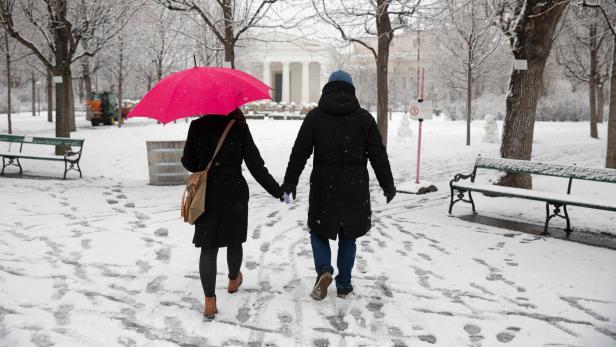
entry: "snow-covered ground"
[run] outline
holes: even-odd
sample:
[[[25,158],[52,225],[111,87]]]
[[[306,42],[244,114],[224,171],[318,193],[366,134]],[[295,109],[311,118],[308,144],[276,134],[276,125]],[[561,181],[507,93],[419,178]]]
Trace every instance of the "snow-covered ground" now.
[[[315,277],[306,226],[309,165],[298,189],[299,199],[289,207],[270,197],[248,176],[251,191],[249,237],[244,253],[244,285],[236,295],[226,294],[225,251],[219,255],[218,304],[220,312],[212,322],[201,319],[203,297],[198,276],[198,250],[191,245],[193,229],[180,221],[178,207],[183,186],[159,187],[149,185],[145,140],[183,140],[189,125],[182,121],[164,127],[143,119],[130,120],[123,128],[90,126],[84,119],[78,119],[78,132],[71,136],[86,139],[82,167],[85,177],[61,180],[62,164],[24,160],[25,177],[0,177],[0,346],[313,346],[616,346],[616,251],[522,232],[541,231],[545,206],[539,202],[475,196],[479,216],[471,219],[469,205],[456,204],[453,217],[447,215],[449,179],[456,173],[470,171],[476,154],[497,155],[499,144],[482,143],[483,122],[473,122],[473,147],[464,146],[465,126],[462,122],[426,121],[424,126],[423,177],[437,185],[440,191],[427,195],[400,194],[388,205],[374,181],[372,187],[374,227],[367,236],[358,240],[358,253],[353,281],[356,293],[346,300],[336,298],[333,286],[324,302],[314,302],[308,295]],[[605,154],[606,125],[600,125],[600,140],[590,140],[586,123],[538,123],[535,130],[534,159],[540,161],[602,167]],[[271,172],[281,180],[300,121],[249,121],[252,132]],[[397,184],[414,179],[417,123],[411,122],[415,138],[397,138],[398,114],[391,123],[388,149]],[[616,213],[571,207],[569,211],[575,231],[616,234]],[[14,116],[14,134],[53,135],[53,125],[26,113]],[[616,186],[607,184],[574,182],[573,193],[609,200],[616,196]],[[551,178],[535,179],[535,189],[565,191],[567,181]],[[0,116],[0,132],[6,132],[6,116]],[[563,228],[562,221],[554,221],[552,228]]]

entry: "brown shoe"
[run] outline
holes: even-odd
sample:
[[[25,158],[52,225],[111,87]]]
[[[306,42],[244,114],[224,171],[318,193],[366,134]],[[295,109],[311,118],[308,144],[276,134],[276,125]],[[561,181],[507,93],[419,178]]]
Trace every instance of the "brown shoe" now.
[[[327,291],[328,287],[332,282],[332,274],[328,272],[325,272],[319,276],[311,293],[311,297],[315,300],[323,300],[327,295]]]
[[[204,316],[209,319],[210,319],[214,318],[216,313],[218,313],[217,307],[216,304],[216,296],[212,297],[205,297],[205,301]]]
[[[241,270],[236,278],[237,279],[229,279],[228,290],[229,293],[233,293],[237,292],[243,281],[243,278]]]

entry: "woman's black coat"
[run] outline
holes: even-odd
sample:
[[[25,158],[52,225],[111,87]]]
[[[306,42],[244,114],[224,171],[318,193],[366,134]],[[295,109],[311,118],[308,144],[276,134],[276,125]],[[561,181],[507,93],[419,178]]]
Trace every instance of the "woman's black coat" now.
[[[264,162],[254,142],[247,124],[243,122],[236,122],[230,130],[227,137],[213,163],[208,176],[205,206],[207,211],[195,222],[195,231],[193,242],[196,247],[223,247],[242,243],[246,241],[247,235],[248,208],[249,192],[247,184],[242,174],[242,162],[245,161],[250,172],[257,181],[268,193],[277,198],[281,197],[283,193],[279,185],[264,166]],[[221,135],[231,118],[224,116],[205,116],[191,122],[182,159],[182,164],[188,171],[195,172],[204,170],[211,159],[216,146]]]
[[[355,238],[365,235],[371,227],[371,212],[367,161],[370,161],[380,185],[385,192],[395,191],[394,183],[386,150],[374,118],[369,112],[361,108],[355,94],[354,86],[345,82],[335,81],[325,85],[317,108],[308,113],[300,129],[291,154],[284,181],[285,186],[295,187],[308,159],[314,150],[313,169],[310,179],[310,187],[308,225],[311,230],[322,236],[335,240],[341,228],[348,238]]]

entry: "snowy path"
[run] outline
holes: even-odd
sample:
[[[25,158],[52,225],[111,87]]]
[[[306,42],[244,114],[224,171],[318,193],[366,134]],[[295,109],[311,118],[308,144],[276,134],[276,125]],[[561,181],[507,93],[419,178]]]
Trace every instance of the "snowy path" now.
[[[455,217],[447,216],[446,180],[456,171],[464,171],[475,157],[447,153],[426,165],[426,174],[439,184],[440,192],[425,196],[399,195],[387,205],[376,185],[372,187],[374,226],[369,235],[358,240],[358,252],[353,281],[356,291],[347,301],[336,298],[333,286],[324,302],[314,302],[308,295],[314,281],[311,251],[306,231],[307,183],[299,188],[297,202],[287,207],[270,197],[250,179],[251,192],[249,238],[244,250],[244,284],[238,294],[227,294],[225,252],[220,252],[217,288],[219,313],[213,322],[201,319],[203,300],[197,269],[198,250],[191,246],[192,229],[179,221],[177,207],[182,187],[152,187],[143,180],[126,178],[118,184],[111,168],[129,168],[142,158],[130,154],[118,162],[101,160],[103,134],[123,134],[118,143],[130,143],[140,127],[121,132],[108,128],[82,131],[86,138],[84,179],[67,180],[0,177],[0,345],[14,346],[358,346],[616,346],[616,251],[465,221],[470,209],[463,205],[456,206]],[[543,214],[535,206],[504,199],[478,198],[480,214],[541,224]],[[266,137],[259,123],[252,123],[268,164],[279,178],[289,152],[281,154],[274,149],[289,145],[289,136],[275,142]],[[612,231],[616,214],[572,208],[573,225],[597,231]],[[394,142],[391,150],[396,179],[409,178],[411,169],[401,163],[407,161],[405,145]],[[565,151],[590,164],[598,162],[601,153],[585,156],[596,148],[572,146]],[[551,150],[539,148],[538,158],[549,158]],[[33,164],[31,173],[53,171]],[[299,124],[279,123],[292,129]]]

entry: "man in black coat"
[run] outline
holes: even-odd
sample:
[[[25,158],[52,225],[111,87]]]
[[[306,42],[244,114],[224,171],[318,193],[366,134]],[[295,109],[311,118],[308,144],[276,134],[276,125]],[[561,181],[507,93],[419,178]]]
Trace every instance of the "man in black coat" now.
[[[308,222],[316,271],[318,276],[311,295],[315,300],[322,300],[327,294],[327,289],[332,280],[331,252],[328,240],[339,238],[337,265],[339,274],[335,277],[338,296],[343,298],[353,291],[351,276],[356,250],[355,239],[366,234],[371,227],[371,214],[368,170],[366,165],[369,159],[388,203],[394,198],[396,191],[386,150],[376,123],[372,115],[360,107],[350,75],[342,70],[338,70],[331,74],[328,83],[324,86],[318,107],[307,114],[297,136],[290,158],[282,187],[285,192],[294,197],[299,178],[314,149],[313,168],[310,178],[310,188]]]

